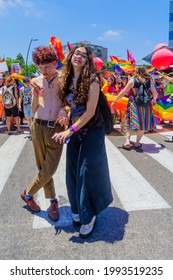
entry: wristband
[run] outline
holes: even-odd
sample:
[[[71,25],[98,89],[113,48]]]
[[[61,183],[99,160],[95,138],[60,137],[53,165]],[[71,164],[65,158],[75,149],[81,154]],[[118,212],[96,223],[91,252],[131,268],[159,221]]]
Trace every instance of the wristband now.
[[[38,96],[40,94],[39,91],[34,91],[33,94]]]
[[[75,125],[71,125],[73,126],[70,126],[70,131],[77,132],[79,130]]]

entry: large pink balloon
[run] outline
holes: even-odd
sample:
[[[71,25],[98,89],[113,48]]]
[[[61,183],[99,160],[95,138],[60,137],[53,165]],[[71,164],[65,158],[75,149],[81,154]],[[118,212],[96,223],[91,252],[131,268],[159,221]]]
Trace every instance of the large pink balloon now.
[[[96,71],[100,71],[101,70],[103,66],[103,62],[102,59],[98,58],[99,57],[95,57],[93,58],[94,66]]]
[[[173,55],[172,51],[168,49],[165,47],[166,48],[162,48],[155,52],[152,57],[151,62],[154,67],[159,70],[164,70],[169,68],[173,63]],[[159,48],[162,46],[157,47]]]
[[[167,48],[168,45],[164,43],[160,43],[156,45],[154,49],[154,51],[155,51],[161,48],[162,47],[166,46]]]

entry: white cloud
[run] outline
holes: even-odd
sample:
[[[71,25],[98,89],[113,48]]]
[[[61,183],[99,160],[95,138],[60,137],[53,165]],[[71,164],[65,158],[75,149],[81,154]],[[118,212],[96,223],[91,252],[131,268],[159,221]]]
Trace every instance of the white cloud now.
[[[91,25],[92,28],[97,28],[98,26],[98,24],[94,23],[92,24]]]
[[[42,12],[36,8],[32,1],[26,0],[0,0],[0,12],[1,14],[5,12],[7,14],[10,9],[13,9],[18,7],[23,10],[23,14],[26,16],[32,15],[38,17],[42,16]]]
[[[98,40],[103,41],[115,41],[123,38],[123,31],[117,30],[109,30],[107,31],[106,31],[98,37]]]

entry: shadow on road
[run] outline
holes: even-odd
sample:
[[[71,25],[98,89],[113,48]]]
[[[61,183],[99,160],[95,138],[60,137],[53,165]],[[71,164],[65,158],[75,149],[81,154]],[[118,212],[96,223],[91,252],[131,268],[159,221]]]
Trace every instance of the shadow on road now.
[[[97,219],[95,227],[91,236],[86,239],[83,239],[79,237],[79,233],[77,236],[75,235],[70,238],[69,241],[76,243],[82,243],[86,242],[90,243],[99,241],[103,241],[109,243],[114,243],[114,242],[122,240],[124,236],[125,230],[125,226],[128,222],[128,214],[126,211],[119,208],[113,207],[108,207],[108,208],[97,216]],[[70,214],[70,224],[58,225],[58,223],[56,223],[55,227],[56,233],[61,233],[61,231],[64,231],[68,233],[76,233],[76,228],[72,225],[71,215],[69,206],[63,206],[65,207],[60,207],[60,211],[66,213],[66,215]],[[78,227],[77,231],[79,231]]]

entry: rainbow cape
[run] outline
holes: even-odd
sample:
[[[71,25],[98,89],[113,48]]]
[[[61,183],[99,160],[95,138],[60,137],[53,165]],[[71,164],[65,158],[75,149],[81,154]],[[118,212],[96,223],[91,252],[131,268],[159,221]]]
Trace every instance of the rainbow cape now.
[[[153,106],[154,116],[157,118],[161,119],[165,121],[173,121],[173,102],[171,103],[170,103],[165,100],[169,97],[165,97],[165,98],[161,100],[157,100],[157,102],[155,106]],[[116,102],[113,108],[119,110],[126,111],[128,100],[128,98],[124,97],[123,97],[118,101]],[[111,104],[116,97],[117,96],[108,93],[104,95],[108,98],[107,99],[110,106],[111,106]]]
[[[123,97],[118,101],[117,101],[113,107],[115,109],[119,110],[126,111],[127,107],[128,99],[127,97]],[[116,97],[117,96],[108,93],[104,95],[108,98],[107,99],[109,104],[111,107],[111,104],[114,100]]]
[[[62,66],[64,63],[65,56],[64,55],[61,41],[57,38],[52,36],[50,37],[49,46],[50,46],[54,48],[57,53],[59,57],[58,66],[57,64],[57,69],[61,67],[62,67]]]

